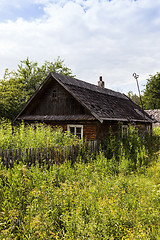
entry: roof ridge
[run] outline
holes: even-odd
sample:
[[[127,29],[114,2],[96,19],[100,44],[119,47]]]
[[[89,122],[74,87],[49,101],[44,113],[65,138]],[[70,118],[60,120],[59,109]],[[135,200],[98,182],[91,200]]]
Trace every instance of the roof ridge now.
[[[64,75],[58,73],[52,72],[52,77],[54,77],[58,78],[59,81],[64,82],[62,83],[69,86],[74,86],[90,90],[96,92],[102,93],[104,94],[113,96],[125,99],[128,99],[124,94],[107,88],[102,88],[97,85],[83,81],[84,80],[80,80],[76,78],[71,77]]]

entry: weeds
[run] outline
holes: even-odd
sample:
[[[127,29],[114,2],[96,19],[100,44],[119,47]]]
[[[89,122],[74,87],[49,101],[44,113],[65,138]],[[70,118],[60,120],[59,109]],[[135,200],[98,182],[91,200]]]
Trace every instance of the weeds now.
[[[155,130],[154,136],[139,136],[135,130],[131,129],[127,138],[122,138],[113,135],[104,142],[100,151],[92,160],[88,154],[83,162],[84,153],[78,157],[76,162],[72,164],[66,159],[61,165],[55,164],[49,167],[44,165],[40,169],[38,165],[28,168],[22,163],[6,170],[2,164],[0,166],[0,239],[56,239],[80,239],[112,239],[116,240],[123,239],[133,239],[152,240],[160,238],[160,210],[159,206],[160,200],[160,159],[157,161],[159,146],[159,131]],[[13,129],[9,122],[4,124],[0,127],[1,139],[0,143],[3,148],[14,146],[28,147],[29,141],[34,147],[37,141],[37,144],[67,144],[78,140],[64,134],[58,128],[58,134],[54,131],[48,132],[48,126],[37,126],[33,133],[33,126],[25,128],[23,124],[17,129]],[[4,129],[9,132],[7,134]]]
[[[155,168],[149,168],[145,175],[133,174],[127,176],[123,175],[115,176],[108,174],[104,158],[101,154],[97,160],[91,163],[75,163],[74,167],[67,163],[59,166],[54,164],[48,171],[45,167],[41,169],[37,166],[29,168],[23,165],[18,165],[11,169],[6,170],[3,168],[0,173],[0,189],[4,189],[1,194],[0,225],[1,237],[5,239],[158,239],[160,236],[160,228],[159,224],[160,220],[159,197],[160,185],[160,171],[158,163]],[[153,176],[153,171],[158,177]]]
[[[49,125],[41,124],[37,123],[36,125],[24,125],[24,123],[19,124],[19,126],[12,126],[11,122],[5,120],[1,120],[0,125],[0,149],[10,149],[19,148],[23,149],[28,148],[47,148],[52,147],[56,145],[61,146],[77,144],[79,142],[81,142],[81,140],[67,132],[63,132],[61,128],[53,128]]]
[[[122,172],[129,173],[137,171],[143,171],[147,166],[151,164],[156,160],[158,156],[157,153],[160,148],[160,134],[158,129],[155,129],[152,136],[151,134],[140,135],[137,131],[137,130],[132,127],[130,127],[128,133],[128,135],[124,138],[119,134],[115,135],[111,134],[106,138],[102,144],[102,150],[104,154],[104,155],[107,159],[108,165],[108,167],[112,173],[117,174],[121,173]]]

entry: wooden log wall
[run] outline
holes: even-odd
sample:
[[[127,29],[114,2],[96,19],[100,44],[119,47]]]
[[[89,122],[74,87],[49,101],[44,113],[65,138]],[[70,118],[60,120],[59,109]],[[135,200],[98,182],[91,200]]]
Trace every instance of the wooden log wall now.
[[[96,140],[97,126],[96,124],[87,124],[89,125],[85,125],[83,126],[83,130],[84,132],[83,131],[84,139],[85,139],[93,141]]]
[[[70,115],[79,114],[83,114],[86,112],[83,106],[81,105],[58,83],[53,81],[49,85],[45,90],[46,91],[42,92],[40,96],[38,94],[37,98],[35,98],[33,104],[28,109],[25,114],[26,115],[65,115],[72,114]],[[53,92],[56,92],[56,97],[53,97]]]

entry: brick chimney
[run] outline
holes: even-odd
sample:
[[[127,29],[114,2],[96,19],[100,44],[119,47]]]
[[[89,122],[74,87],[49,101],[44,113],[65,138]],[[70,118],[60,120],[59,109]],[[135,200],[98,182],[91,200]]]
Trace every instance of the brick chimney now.
[[[99,87],[104,88],[104,81],[102,81],[102,76],[99,77],[98,85]]]

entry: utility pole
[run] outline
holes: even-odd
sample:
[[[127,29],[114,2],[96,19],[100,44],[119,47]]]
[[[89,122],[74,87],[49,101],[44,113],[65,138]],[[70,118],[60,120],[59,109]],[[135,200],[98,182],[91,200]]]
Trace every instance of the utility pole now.
[[[140,101],[141,103],[142,109],[144,112],[143,105],[143,104],[140,91],[139,85],[138,81],[139,75],[135,73],[133,73],[133,76],[136,80],[138,90],[139,94]]]
[[[135,73],[133,73],[133,76],[136,80],[138,90],[139,94],[139,96],[142,108],[143,112],[144,117],[143,115],[144,118],[144,122],[146,119],[145,118],[144,107],[143,109],[143,104],[140,91],[139,85],[138,81],[139,75]]]

